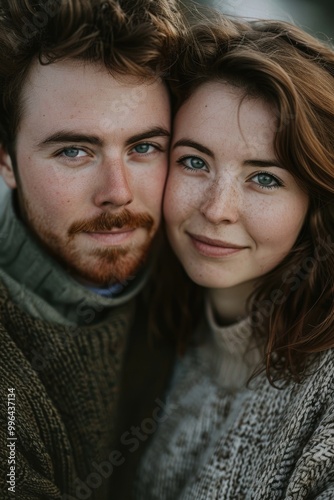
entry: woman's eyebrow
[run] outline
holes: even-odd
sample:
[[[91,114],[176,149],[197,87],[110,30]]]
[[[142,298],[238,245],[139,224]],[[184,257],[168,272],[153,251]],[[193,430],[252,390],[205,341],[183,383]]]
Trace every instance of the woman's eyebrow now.
[[[262,160],[258,159],[253,159],[251,160],[245,160],[244,163],[245,166],[268,168],[273,167],[284,168],[277,160],[269,159]]]
[[[202,145],[201,144],[189,139],[180,139],[180,140],[176,142],[173,146],[173,150],[176,148],[181,146],[190,147],[199,151],[211,157],[212,158],[214,158],[214,153],[209,149]]]
[[[179,147],[185,146],[186,147],[190,147],[199,151],[205,154],[214,159],[215,158],[214,154],[211,150],[199,143],[190,139],[183,138],[179,140],[174,144],[172,148],[173,150]],[[277,160],[271,159],[259,160],[261,159],[253,159],[251,160],[246,160],[244,163],[245,166],[250,166],[254,167],[267,168],[273,167],[284,168]]]

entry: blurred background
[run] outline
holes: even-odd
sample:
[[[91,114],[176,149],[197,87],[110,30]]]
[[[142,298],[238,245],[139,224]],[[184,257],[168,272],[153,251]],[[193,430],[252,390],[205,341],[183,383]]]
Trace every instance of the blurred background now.
[[[1,196],[6,190],[7,189],[0,175],[0,198]]]
[[[316,36],[322,40],[329,41],[334,38],[334,0],[240,0],[197,0],[197,4],[211,6],[227,14],[247,18],[267,18],[287,20],[296,24]],[[5,188],[2,180],[0,176],[0,196],[4,192]],[[190,0],[182,0],[186,3]]]
[[[265,18],[286,20],[294,23],[321,39],[326,40],[334,38],[334,0],[196,0],[198,4],[210,6],[215,8],[227,14],[249,18]],[[185,3],[190,3],[190,0],[185,0]]]

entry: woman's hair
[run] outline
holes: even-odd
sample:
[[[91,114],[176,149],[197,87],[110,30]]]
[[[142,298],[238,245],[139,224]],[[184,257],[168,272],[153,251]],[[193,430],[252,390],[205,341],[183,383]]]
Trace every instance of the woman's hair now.
[[[157,79],[164,76],[168,71],[184,29],[184,19],[177,7],[177,0],[5,0],[1,0],[0,11],[0,142],[8,148],[14,140],[19,122],[22,105],[20,98],[23,86],[33,62],[38,59],[43,65],[66,59],[76,59],[104,65],[113,75],[120,74]]]
[[[327,46],[291,24],[273,21],[238,23],[221,19],[193,27],[190,39],[175,67],[172,84],[177,109],[203,84],[210,81],[226,82],[241,89],[245,97],[262,98],[271,104],[275,119],[275,148],[278,159],[286,167],[309,196],[310,204],[304,225],[294,246],[287,257],[274,269],[261,278],[248,304],[252,329],[266,339],[267,374],[270,380],[291,377],[298,381],[314,354],[334,347],[334,210],[333,206],[334,184],[334,52]],[[173,310],[188,309],[188,321],[180,327],[180,313],[172,315],[167,305],[165,313],[182,343],[182,348],[197,320],[190,311],[198,312],[191,302],[202,291],[179,271],[178,275],[182,282],[173,294]],[[173,273],[167,268],[167,276]]]

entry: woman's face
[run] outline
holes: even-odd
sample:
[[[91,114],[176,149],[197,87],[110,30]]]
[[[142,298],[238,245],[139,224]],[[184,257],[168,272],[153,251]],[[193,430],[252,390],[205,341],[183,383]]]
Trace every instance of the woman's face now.
[[[171,157],[171,163],[164,204],[168,235],[173,248],[191,279],[201,286],[212,288],[227,288],[254,281],[278,265],[293,246],[302,227],[308,208],[308,197],[287,169],[289,165],[279,165],[274,150],[274,139],[276,123],[275,113],[271,106],[261,99],[242,98],[241,90],[225,83],[211,82],[201,86],[181,108],[176,115]]]

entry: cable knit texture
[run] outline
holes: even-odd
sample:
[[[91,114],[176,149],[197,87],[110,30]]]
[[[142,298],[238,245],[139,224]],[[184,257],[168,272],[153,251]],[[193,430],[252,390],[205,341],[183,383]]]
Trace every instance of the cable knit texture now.
[[[79,478],[85,483],[90,473],[95,472],[94,463],[98,464],[107,458],[112,449],[120,374],[126,336],[133,318],[133,303],[117,308],[109,322],[90,327],[73,328],[45,322],[33,318],[18,308],[9,298],[5,288],[0,287],[0,337],[1,423],[0,427],[1,441],[0,461],[2,498],[12,498],[7,492],[6,476],[8,472],[7,423],[7,400],[8,388],[15,388],[16,442],[16,498],[27,500],[32,499],[60,499],[60,494],[71,493],[76,499],[80,484]],[[105,481],[96,488],[92,488],[93,494],[90,498],[109,498],[101,492],[106,485]]]
[[[167,397],[166,418],[156,433],[142,461],[138,472],[134,496],[135,500],[209,500],[276,499],[295,500],[303,499],[334,500],[334,351],[322,352],[314,362],[311,371],[301,384],[291,382],[281,389],[274,388],[268,381],[264,372],[257,376],[247,385],[246,380],[261,360],[261,350],[252,339],[246,320],[232,327],[222,328],[214,324],[213,312],[208,309],[206,327],[202,333],[205,339],[197,346],[191,348],[176,367],[173,382]]]

